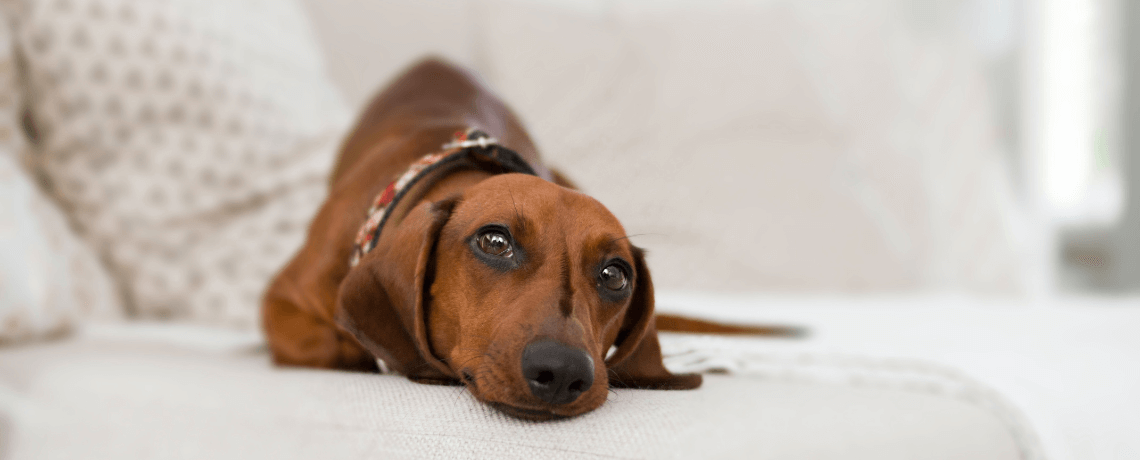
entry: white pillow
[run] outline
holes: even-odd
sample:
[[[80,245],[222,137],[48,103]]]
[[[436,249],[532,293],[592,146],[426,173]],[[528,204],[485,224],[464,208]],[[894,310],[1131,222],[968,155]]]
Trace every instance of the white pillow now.
[[[1008,178],[1003,171],[982,68],[973,56],[944,37],[912,29],[889,2],[821,5],[788,0],[747,3],[728,1],[685,2],[613,1],[602,6],[560,7],[549,1],[489,0],[481,4],[479,18],[485,75],[524,119],[545,155],[622,219],[635,244],[649,248],[656,281],[673,289],[816,291],[884,291],[926,288],[1021,293],[1031,282],[1032,247],[1026,245]]]
[[[35,165],[80,232],[97,246],[125,288],[133,312],[139,316],[184,318],[201,323],[250,328],[257,326],[259,298],[268,280],[300,245],[309,221],[325,195],[326,176],[349,116],[326,76],[301,8],[292,0],[10,0],[32,97],[29,108],[37,138]]]
[[[0,344],[17,342],[62,334],[84,320],[107,320],[121,317],[122,304],[108,273],[92,251],[70,231],[63,215],[39,190],[18,164],[10,151],[0,151]]]

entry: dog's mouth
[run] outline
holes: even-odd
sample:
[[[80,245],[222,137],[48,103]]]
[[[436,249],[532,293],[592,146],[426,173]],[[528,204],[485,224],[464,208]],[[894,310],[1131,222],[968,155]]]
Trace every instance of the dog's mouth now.
[[[489,402],[488,404],[493,408],[509,416],[530,421],[546,421],[570,418],[568,416],[557,414],[549,411],[534,409],[529,409],[512,406],[501,402]]]
[[[569,416],[561,415],[546,410],[522,408],[514,406],[501,402],[486,401],[486,403],[493,408],[509,416],[530,421],[545,421],[569,418]],[[469,387],[469,391],[476,388],[476,380],[468,369],[464,369],[460,374],[462,381]]]

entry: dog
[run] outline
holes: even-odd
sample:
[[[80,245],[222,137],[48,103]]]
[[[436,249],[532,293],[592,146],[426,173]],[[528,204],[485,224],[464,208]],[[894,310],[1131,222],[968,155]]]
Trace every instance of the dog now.
[[[603,405],[610,387],[674,390],[696,389],[703,382],[699,374],[673,374],[663,366],[654,313],[654,289],[643,251],[631,244],[623,226],[600,202],[578,191],[570,179],[541,163],[536,147],[514,114],[471,74],[434,58],[413,65],[371,101],[343,145],[330,179],[328,197],[311,224],[305,245],[271,283],[263,299],[263,324],[275,364],[364,371],[392,370],[420,383],[462,385],[477,399],[511,416],[534,421],[577,416]],[[679,328],[720,332],[765,332],[690,321]]]

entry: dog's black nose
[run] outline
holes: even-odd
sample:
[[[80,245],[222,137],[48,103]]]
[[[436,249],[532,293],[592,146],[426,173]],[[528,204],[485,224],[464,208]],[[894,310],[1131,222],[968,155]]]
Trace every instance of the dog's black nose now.
[[[528,344],[522,354],[522,372],[530,387],[532,394],[541,399],[550,403],[559,405],[571,403],[591,387],[594,379],[594,364],[590,355],[584,350],[567,346],[561,343],[549,340],[540,340]]]

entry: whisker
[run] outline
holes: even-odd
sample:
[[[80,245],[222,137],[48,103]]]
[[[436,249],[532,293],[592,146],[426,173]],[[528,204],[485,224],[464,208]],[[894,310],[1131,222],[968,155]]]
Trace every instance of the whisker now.
[[[627,235],[622,237],[615,238],[609,241],[607,244],[614,243],[614,242],[639,236],[655,235],[656,236],[669,236],[668,234],[656,233],[642,233],[638,234]]]
[[[453,404],[458,403],[464,392],[468,390],[466,385],[464,385],[459,388],[459,391],[456,392],[456,396],[454,400],[453,399]]]
[[[521,233],[525,224],[522,214],[519,210],[514,196],[513,195],[513,191],[508,184],[507,190],[512,202],[512,207],[514,211],[517,225]]]

